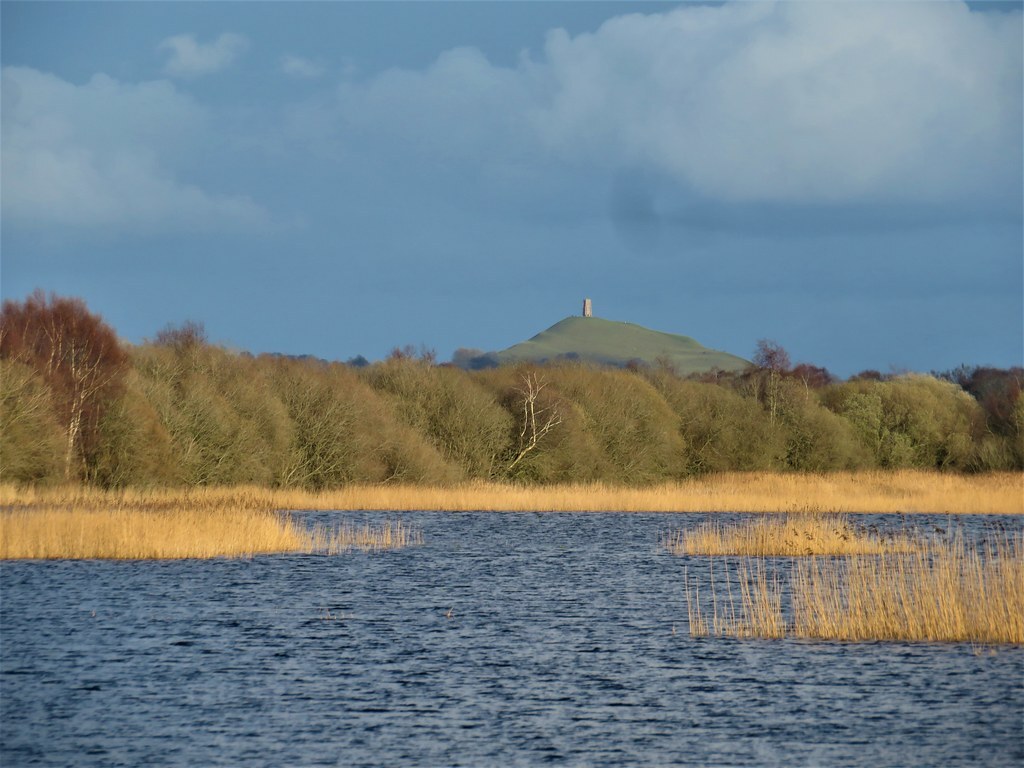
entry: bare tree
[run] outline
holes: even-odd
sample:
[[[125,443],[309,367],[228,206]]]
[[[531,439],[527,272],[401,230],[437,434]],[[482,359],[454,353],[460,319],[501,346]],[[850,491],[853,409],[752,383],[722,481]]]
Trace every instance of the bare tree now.
[[[767,372],[768,383],[766,393],[770,424],[774,429],[777,420],[780,396],[781,380],[790,370],[791,364],[789,356],[785,349],[775,342],[767,339],[760,339],[757,343],[756,351],[753,362],[757,368]]]
[[[207,335],[203,323],[189,320],[178,326],[170,324],[159,331],[155,339],[156,344],[172,348],[179,354],[193,350],[207,344]]]
[[[759,339],[757,344],[753,362],[759,368],[783,374],[789,371],[791,364],[789,355],[781,345],[769,339]]]
[[[512,471],[528,454],[536,449],[541,439],[563,421],[555,404],[539,407],[538,400],[546,385],[534,372],[522,375],[523,387],[515,390],[520,397],[523,411],[521,430],[519,436],[517,453],[505,471]]]
[[[791,373],[794,378],[803,383],[805,391],[805,399],[809,401],[811,390],[818,390],[828,385],[834,381],[834,377],[826,368],[804,363],[800,363],[793,368]]]
[[[24,363],[40,373],[53,392],[55,409],[66,436],[64,467],[65,480],[72,479],[76,461],[84,459],[97,443],[100,421],[107,404],[121,392],[126,371],[127,356],[121,347],[113,330],[97,316],[90,313],[81,299],[47,296],[38,289],[23,302],[5,301],[0,312],[0,357]]]

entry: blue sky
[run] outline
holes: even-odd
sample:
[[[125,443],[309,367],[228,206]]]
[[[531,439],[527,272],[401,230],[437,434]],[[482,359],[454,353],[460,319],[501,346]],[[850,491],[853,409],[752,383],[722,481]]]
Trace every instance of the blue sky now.
[[[19,300],[36,288],[82,297],[129,341],[142,342],[168,323],[201,320],[213,340],[241,350],[376,359],[400,344],[426,345],[446,360],[456,348],[503,349],[578,311],[585,295],[594,299],[595,315],[693,336],[706,345],[749,357],[760,337],[777,340],[796,361],[816,363],[845,376],[863,369],[932,371],[967,364],[1021,365],[1024,352],[1024,240],[1022,236],[1022,16],[1020,3],[764,3],[712,5],[627,3],[5,3],[2,13],[2,296]]]

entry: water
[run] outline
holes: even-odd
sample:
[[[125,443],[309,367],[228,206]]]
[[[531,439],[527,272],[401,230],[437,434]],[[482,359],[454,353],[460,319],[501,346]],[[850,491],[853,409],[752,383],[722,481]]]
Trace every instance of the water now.
[[[0,725],[2,765],[304,765],[808,765],[812,766],[1019,765],[1024,761],[1024,649],[976,649],[964,644],[846,643],[689,638],[682,574],[702,575],[706,559],[673,557],[657,547],[659,531],[700,523],[702,515],[421,513],[386,516],[415,524],[424,532],[425,546],[377,555],[259,557],[255,559],[169,562],[4,562],[0,568]],[[962,518],[974,535],[984,535],[993,519]],[[914,523],[948,525],[946,518],[914,518]],[[357,523],[385,516],[345,514]],[[891,527],[899,519],[873,517]]]

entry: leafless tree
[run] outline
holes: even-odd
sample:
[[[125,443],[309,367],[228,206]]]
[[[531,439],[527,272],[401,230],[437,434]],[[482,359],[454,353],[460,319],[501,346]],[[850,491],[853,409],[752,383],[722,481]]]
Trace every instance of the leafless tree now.
[[[790,358],[786,350],[774,341],[767,339],[758,340],[753,363],[759,368],[783,374],[789,371],[791,366]]]
[[[506,469],[511,472],[530,452],[535,450],[542,439],[563,421],[556,405],[552,404],[541,407],[538,403],[541,393],[547,385],[534,372],[522,375],[523,387],[515,390],[521,399],[522,409],[522,423],[519,436],[517,453]]]
[[[178,326],[170,324],[159,331],[155,339],[156,344],[172,348],[180,354],[202,346],[207,343],[207,334],[202,323],[189,320]]]
[[[782,379],[790,370],[791,364],[789,356],[785,349],[775,342],[767,339],[760,339],[757,343],[756,351],[753,362],[758,369],[767,372],[767,386],[766,395],[770,425],[774,429],[778,417],[781,383]]]

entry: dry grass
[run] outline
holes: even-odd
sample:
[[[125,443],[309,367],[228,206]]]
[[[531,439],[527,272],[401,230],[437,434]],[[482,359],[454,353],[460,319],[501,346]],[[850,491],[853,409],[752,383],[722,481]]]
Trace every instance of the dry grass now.
[[[692,592],[689,572],[684,570],[684,580],[688,619],[688,623],[690,635],[694,637],[706,637],[712,632],[706,617],[702,611],[700,597],[700,583],[694,583]],[[710,586],[714,591],[714,583]]]
[[[968,548],[960,537],[941,543],[935,542],[911,554],[892,556],[856,556],[845,559],[804,559],[794,563],[790,583],[792,610],[792,623],[786,623],[782,606],[782,591],[776,574],[769,579],[766,561],[741,562],[738,577],[738,612],[728,576],[721,608],[716,597],[710,619],[704,616],[699,599],[687,593],[691,632],[693,636],[716,635],[775,638],[787,636],[852,641],[884,640],[903,641],[966,641],[990,644],[1024,644],[1024,537],[1017,535],[981,548]]]
[[[422,534],[401,523],[388,522],[381,525],[308,526],[290,516],[273,510],[257,497],[207,495],[183,502],[157,495],[109,494],[91,490],[66,491],[59,504],[43,496],[23,494],[16,505],[4,497],[4,509],[0,514],[0,559],[98,558],[105,559],[165,559],[230,557],[251,557],[259,554],[292,552],[333,554],[352,549],[371,551],[396,548],[421,543]]]
[[[594,511],[688,512],[694,511],[781,512],[795,511],[893,513],[906,512],[1024,514],[1024,474],[1006,473],[970,476],[917,471],[824,474],[729,473],[648,487],[632,488],[593,484],[529,487],[490,483],[471,483],[449,487],[389,486],[354,486],[327,493],[279,492],[277,497],[280,508],[470,511],[480,510],[585,512]]]
[[[886,535],[880,532],[854,526],[847,516],[834,514],[790,513],[782,516],[774,515],[755,518],[725,527],[718,522],[705,523],[691,530],[670,530],[662,540],[663,546],[676,555],[738,555],[755,557],[872,554],[909,552],[917,550],[921,544],[909,535]]]
[[[107,492],[84,488],[23,489],[0,484],[0,508],[40,502],[64,507],[71,501],[101,497],[152,507],[230,506],[245,509],[291,509],[416,511],[610,511],[675,512],[708,511],[760,512],[969,513],[1024,514],[1024,473],[998,473],[970,476],[925,471],[816,473],[726,473],[648,487],[620,487],[596,483],[552,486],[525,486],[478,482],[448,486],[358,485],[321,493],[265,488],[205,488]]]
[[[857,557],[838,565],[814,560],[796,565],[793,584],[794,633],[801,637],[851,640],[892,639],[1024,644],[1024,539],[1018,536],[982,550],[968,550],[961,540],[903,557],[877,559]]]
[[[710,617],[706,615],[699,597],[699,586],[695,584],[692,597],[689,576],[685,576],[688,617],[691,636],[702,637],[711,635],[720,636],[778,638],[786,637],[788,630],[782,608],[782,589],[776,572],[769,578],[767,568],[761,563],[752,568],[749,561],[740,561],[736,586],[739,593],[740,612],[736,610],[737,600],[733,592],[733,585],[727,563],[725,569],[725,593],[720,601],[712,564],[711,583],[712,608]]]

